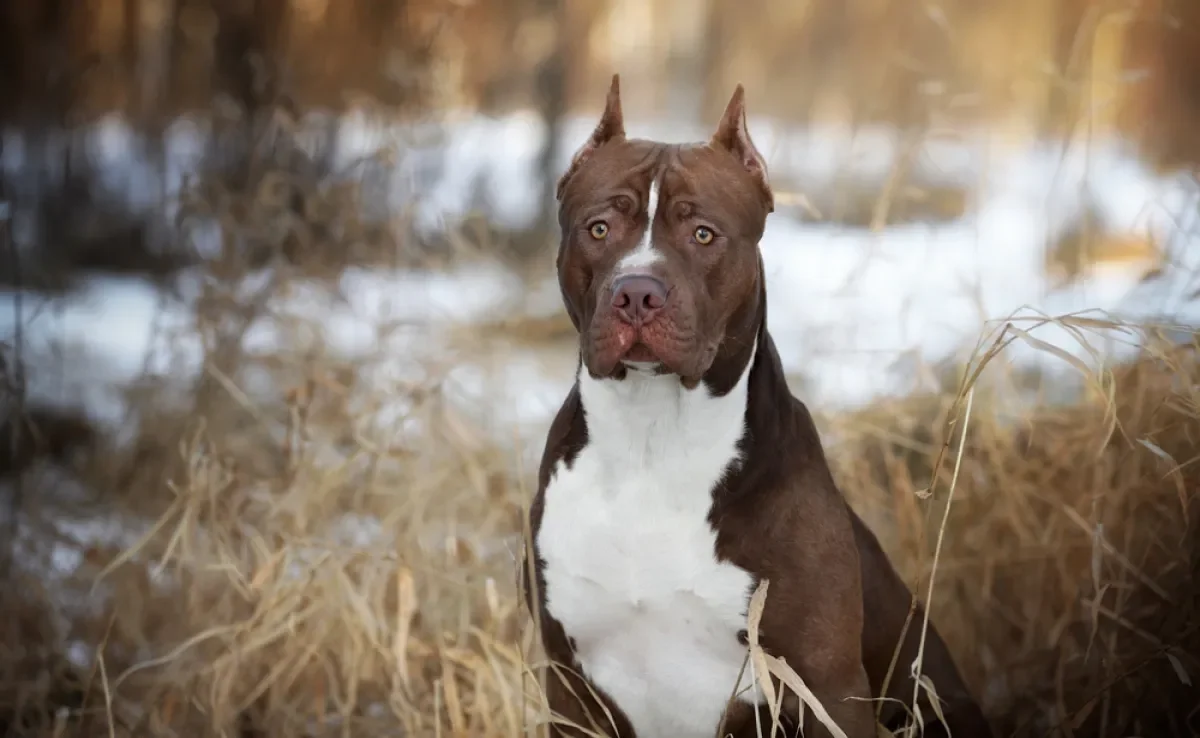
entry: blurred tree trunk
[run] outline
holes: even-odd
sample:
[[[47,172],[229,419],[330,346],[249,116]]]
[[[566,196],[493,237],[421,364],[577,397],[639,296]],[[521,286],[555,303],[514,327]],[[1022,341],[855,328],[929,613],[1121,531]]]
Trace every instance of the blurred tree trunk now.
[[[286,19],[288,4],[287,0],[254,0],[248,12],[245,8],[246,3],[226,0],[219,4],[219,28],[216,39],[216,75],[219,89],[230,95],[248,113],[255,111],[260,105],[270,100],[276,91],[280,72],[279,65],[280,40],[286,37],[283,26]]]
[[[218,22],[214,43],[213,88],[228,96],[237,107],[240,118],[225,131],[224,151],[214,152],[224,171],[228,186],[240,190],[249,185],[253,175],[252,151],[255,144],[255,124],[261,119],[261,112],[276,99],[281,72],[279,40],[284,37],[282,26],[286,16],[287,0],[254,0],[250,2],[235,0],[221,0],[215,4]]]
[[[151,135],[153,130],[162,128],[169,104],[170,91],[175,77],[179,19],[182,0],[141,0],[134,3],[128,3],[132,12],[126,15],[128,44],[132,47],[125,52],[134,58],[128,70],[127,84],[134,89],[129,113],[134,117],[135,126]]]
[[[553,39],[553,44],[535,70],[536,103],[544,125],[545,135],[538,159],[539,209],[534,248],[539,250],[543,241],[549,240],[557,230],[557,207],[555,192],[557,180],[560,175],[557,156],[562,138],[562,125],[567,112],[567,71],[565,27],[565,0],[535,0],[534,9],[539,22],[546,24],[546,31]]]
[[[685,121],[697,121],[704,118],[705,79],[712,61],[706,57],[705,42],[710,35],[709,26],[711,22],[713,0],[672,0],[667,6],[668,16],[659,20],[667,31],[667,51],[664,100],[667,114]]]
[[[724,3],[720,0],[709,0],[705,9],[705,41],[699,55],[700,75],[703,83],[700,115],[703,119],[716,121],[725,104],[730,93],[724,90],[724,77],[721,70],[723,60],[730,41],[728,25],[723,22],[722,10]]]
[[[129,78],[137,79],[138,73],[147,66],[154,66],[157,70],[141,72],[146,75],[138,101],[140,124],[136,127],[143,133],[147,157],[152,163],[158,175],[158,195],[162,202],[167,202],[170,195],[168,187],[168,156],[166,136],[167,123],[170,117],[170,91],[172,80],[176,77],[182,44],[180,23],[183,0],[159,0],[164,11],[159,28],[145,29],[138,15],[126,14],[126,22],[136,26],[140,49],[151,48],[135,55],[135,65],[129,69]],[[144,234],[145,246],[153,258],[166,259],[183,255],[177,249],[171,225],[159,209],[148,220]],[[139,6],[140,2],[127,0],[127,5]]]
[[[12,90],[13,106],[12,110],[25,152],[23,164],[10,191],[14,216],[25,220],[27,226],[20,235],[29,247],[23,267],[18,271],[6,260],[3,266],[3,281],[21,287],[40,286],[68,250],[65,244],[64,221],[70,217],[69,205],[64,207],[66,195],[55,190],[64,185],[70,151],[62,134],[72,105],[74,75],[68,64],[69,56],[65,44],[68,8],[62,0],[48,0],[21,8],[11,2],[6,9],[15,22],[0,44],[13,44]],[[21,244],[13,243],[12,249],[19,249]]]
[[[1131,41],[1132,53],[1149,76],[1140,82],[1138,113],[1134,122],[1126,122],[1126,128],[1135,128],[1143,151],[1160,168],[1167,170],[1195,167],[1200,160],[1200,136],[1195,135],[1196,121],[1200,116],[1200,6],[1193,0],[1151,0],[1142,4],[1135,33]]]

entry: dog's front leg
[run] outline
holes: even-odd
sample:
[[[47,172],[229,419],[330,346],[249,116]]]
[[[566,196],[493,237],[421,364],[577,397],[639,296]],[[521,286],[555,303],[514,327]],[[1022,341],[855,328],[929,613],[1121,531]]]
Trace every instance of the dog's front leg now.
[[[807,589],[793,585],[789,590],[771,583],[761,624],[761,645],[766,652],[782,660],[793,670],[847,738],[876,738],[876,731],[870,683],[862,658],[861,644],[862,610],[858,588],[851,586],[831,597],[818,597],[804,605],[798,593]],[[785,733],[790,738],[794,735],[796,717],[801,709],[800,698],[795,690],[773,679],[776,689],[784,692],[782,716],[791,730]],[[821,724],[811,707],[804,707],[804,737],[836,735]]]
[[[638,738],[624,716],[591,682],[580,675],[577,668],[560,668],[551,667],[546,674],[546,691],[547,705],[552,713],[552,721],[549,726],[549,737],[554,738],[589,738],[593,736],[606,736],[610,738]]]
[[[797,670],[834,723],[850,738],[873,738],[877,737],[869,683],[865,669],[860,661],[856,663],[825,664],[818,668],[800,666]],[[803,734],[805,738],[819,736],[823,738],[832,734],[816,717],[813,709],[805,709],[805,722]]]
[[[836,670],[822,673],[810,666],[789,663],[820,703],[834,723],[849,738],[875,738],[876,734],[867,674],[860,664],[856,671],[851,663]],[[777,694],[782,690],[783,696],[778,725],[773,724],[771,710],[766,704],[759,707],[757,717],[752,708],[742,705],[737,707],[736,718],[729,722],[720,738],[760,738],[767,735],[776,738],[808,738],[814,736],[826,737],[833,735],[815,716],[814,710],[809,706],[802,707],[798,695],[779,680],[771,679]],[[797,719],[802,709],[805,717],[802,734]]]
[[[776,524],[791,534],[778,536],[782,546],[770,552],[774,571],[765,571],[768,582],[760,624],[760,643],[766,652],[783,659],[793,669],[847,738],[877,738],[869,677],[863,661],[862,638],[864,623],[863,594],[859,558],[847,509],[840,499],[810,487],[805,495],[792,498],[804,504],[776,516]],[[815,717],[812,709],[805,709],[805,737],[833,735]],[[799,706],[799,697],[789,688],[784,701],[794,721]]]

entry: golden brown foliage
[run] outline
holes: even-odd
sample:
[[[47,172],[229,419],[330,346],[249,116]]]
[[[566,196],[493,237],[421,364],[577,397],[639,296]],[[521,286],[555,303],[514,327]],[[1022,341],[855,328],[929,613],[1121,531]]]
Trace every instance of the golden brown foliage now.
[[[90,484],[121,488],[105,502],[147,532],[134,546],[86,550],[71,578],[86,593],[96,586],[112,595],[105,607],[70,622],[70,632],[96,648],[91,669],[68,678],[36,589],[10,594],[4,637],[0,696],[7,720],[19,714],[42,735],[403,735],[517,735],[540,714],[533,640],[514,585],[530,477],[515,451],[487,434],[445,400],[441,381],[382,387],[362,384],[350,367],[327,356],[284,352],[254,362],[272,375],[275,394],[251,400],[238,386],[247,367],[212,361],[196,411],[170,412],[148,403],[139,440],[127,452],[91,466]],[[1074,736],[1183,730],[1199,673],[1195,530],[1200,486],[1200,367],[1196,345],[1171,347],[1152,341],[1140,358],[1117,369],[1076,403],[1016,411],[1000,389],[977,389],[933,589],[933,616],[1004,734],[1042,735],[1057,724]],[[889,401],[825,420],[838,479],[848,497],[880,533],[902,571],[924,598],[958,444],[964,395],[950,391]],[[409,435],[369,420],[386,404],[402,401],[425,430]]]

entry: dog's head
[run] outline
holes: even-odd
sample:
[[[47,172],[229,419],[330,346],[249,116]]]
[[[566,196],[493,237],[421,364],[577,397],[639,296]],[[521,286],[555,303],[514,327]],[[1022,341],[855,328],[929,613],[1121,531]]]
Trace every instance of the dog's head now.
[[[724,355],[743,354],[752,344],[764,311],[763,276],[758,244],[774,204],[764,161],[747,132],[743,88],[738,85],[712,138],[704,143],[680,145],[625,138],[618,77],[614,75],[604,114],[590,138],[575,155],[557,187],[561,241],[557,259],[560,284],[567,311],[580,334],[582,360],[588,372],[596,378],[623,378],[628,370],[678,374],[685,386],[694,387]]]

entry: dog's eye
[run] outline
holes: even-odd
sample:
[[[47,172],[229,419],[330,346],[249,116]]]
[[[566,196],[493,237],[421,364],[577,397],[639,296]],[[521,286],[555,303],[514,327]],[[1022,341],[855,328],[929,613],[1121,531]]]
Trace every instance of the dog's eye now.
[[[696,228],[693,235],[694,239],[701,245],[707,245],[711,243],[715,236],[714,232],[710,229],[704,226],[701,226]]]
[[[589,228],[589,232],[592,237],[597,240],[602,240],[606,238],[609,232],[608,224],[602,221],[599,221],[592,224]]]

